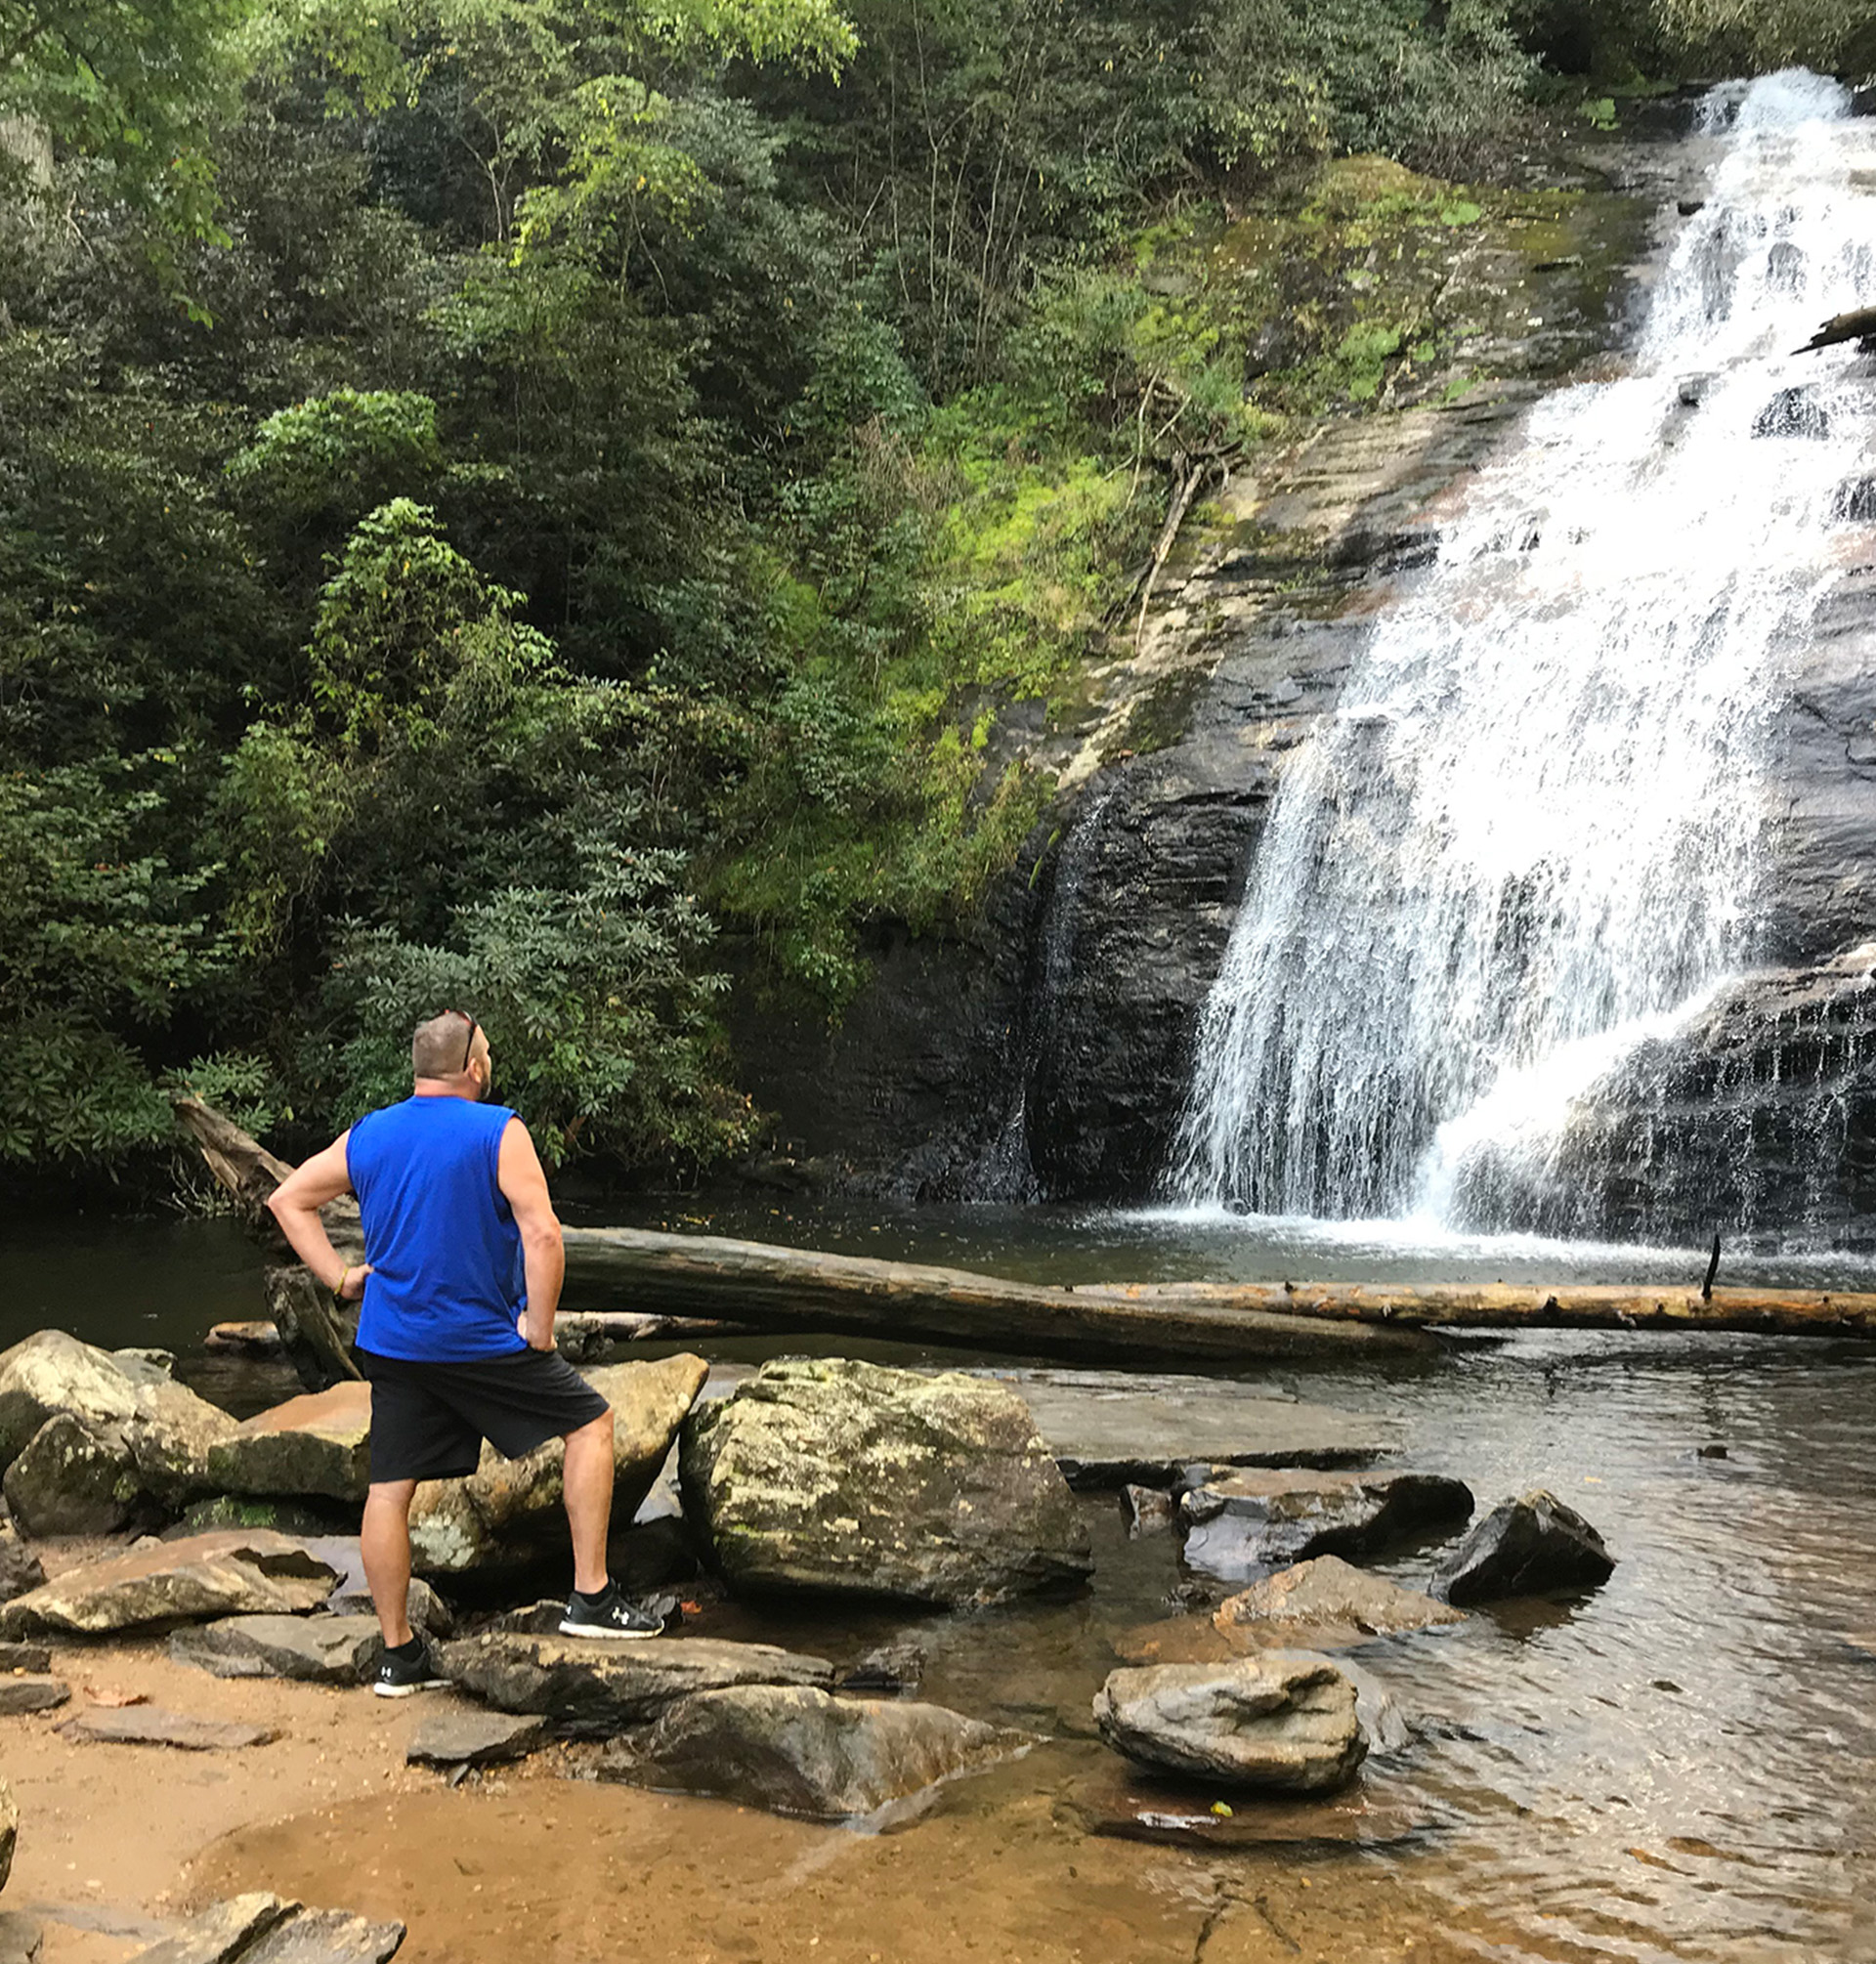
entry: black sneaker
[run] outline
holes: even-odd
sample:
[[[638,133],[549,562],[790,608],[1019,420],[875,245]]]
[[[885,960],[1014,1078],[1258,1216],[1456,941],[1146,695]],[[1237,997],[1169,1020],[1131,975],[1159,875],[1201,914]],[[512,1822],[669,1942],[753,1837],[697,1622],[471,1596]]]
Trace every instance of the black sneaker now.
[[[591,1599],[576,1591],[570,1596],[565,1616],[558,1627],[564,1635],[618,1640],[651,1639],[662,1634],[662,1621],[627,1600],[616,1583],[609,1583],[604,1593]]]
[[[430,1654],[428,1645],[419,1639],[417,1654],[413,1657],[400,1655],[387,1648],[381,1657],[372,1686],[374,1693],[382,1697],[401,1697],[431,1688],[446,1688],[449,1681],[440,1674]]]

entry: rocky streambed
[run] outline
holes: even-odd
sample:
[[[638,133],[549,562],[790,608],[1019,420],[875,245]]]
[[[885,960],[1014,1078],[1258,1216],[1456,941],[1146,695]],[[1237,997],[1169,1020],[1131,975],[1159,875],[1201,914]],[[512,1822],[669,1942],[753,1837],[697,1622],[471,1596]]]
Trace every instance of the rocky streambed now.
[[[6,1604],[7,1772],[22,1811],[15,1902],[154,1930],[186,1906],[254,1889],[410,1929],[407,1955],[494,1957],[522,1915],[545,1916],[570,1955],[605,1955],[609,1917],[630,1899],[646,1929],[711,1954],[926,1955],[992,1930],[1014,1956],[1189,1957],[1209,1918],[1221,1955],[1350,1955],[1378,1930],[1424,1954],[1578,1955],[1623,1917],[1647,1955],[1854,1955],[1855,1827],[1876,1747],[1860,1710],[1876,1615],[1876,1554],[1859,1501],[1871,1468],[1855,1418],[1872,1367],[1740,1339],[1631,1353],[1616,1340],[1532,1336],[1424,1366],[1245,1385],[1209,1380],[1179,1453],[1180,1382],[1153,1384],[1130,1437],[1126,1379],[1049,1372],[1032,1412],[1008,1378],[915,1374],[821,1359],[717,1373],[699,1407],[620,1476],[647,1493],[615,1557],[671,1610],[671,1634],[644,1645],[603,1646],[558,1637],[554,1567],[526,1552],[525,1509],[498,1523],[482,1565],[431,1568],[414,1603],[457,1688],[390,1709],[356,1687],[374,1646],[339,1502],[319,1535],[244,1527],[131,1543],[174,1498],[106,1538],[17,1538],[15,1586],[36,1555],[50,1579]],[[125,1900],[98,1838],[138,1794],[170,1862]],[[1268,1467],[1253,1433],[1275,1411],[1296,1453],[1313,1424],[1330,1465]],[[634,1367],[671,1409],[704,1371],[675,1358]],[[544,1848],[524,1824],[539,1814],[583,1822],[588,1841]],[[0,1360],[0,1416],[20,1412],[18,1351]],[[1219,1451],[1233,1399],[1245,1414],[1240,1466]],[[1489,1503],[1535,1486],[1551,1497],[1496,1521]],[[1535,1527],[1573,1566],[1525,1566]],[[990,1877],[1027,1901],[965,1902]]]

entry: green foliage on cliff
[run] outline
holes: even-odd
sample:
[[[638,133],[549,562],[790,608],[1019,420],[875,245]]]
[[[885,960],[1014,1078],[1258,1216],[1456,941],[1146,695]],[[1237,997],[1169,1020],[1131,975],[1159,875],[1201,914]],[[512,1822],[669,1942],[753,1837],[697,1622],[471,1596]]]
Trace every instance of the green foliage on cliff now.
[[[969,916],[1046,806],[1050,736],[1094,656],[1122,651],[1172,485],[1193,460],[1240,455],[1305,416],[1383,405],[1436,356],[1429,293],[1468,228],[1508,221],[1492,172],[1531,138],[1536,57],[1619,46],[1631,64],[1720,46],[1776,59],[1856,25],[1822,0],[1777,14],[1663,0],[1656,12],[1488,0],[1173,0],[1076,9],[1063,0],[155,0],[136,8],[0,0],[0,1165],[133,1172],[155,1164],[171,1083],[231,1100],[295,1151],[399,1087],[407,1023],[447,1001],[475,1009],[550,1157],[691,1168],[745,1151],[758,1126],[719,1027],[729,974],[835,1015],[867,977],[866,936],[885,920],[942,934]]]

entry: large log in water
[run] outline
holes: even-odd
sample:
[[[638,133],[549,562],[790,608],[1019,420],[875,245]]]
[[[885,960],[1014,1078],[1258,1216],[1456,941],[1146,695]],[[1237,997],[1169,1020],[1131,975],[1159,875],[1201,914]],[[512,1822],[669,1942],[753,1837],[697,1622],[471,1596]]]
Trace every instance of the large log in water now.
[[[1810,1292],[1579,1285],[1553,1289],[1497,1284],[1325,1283],[1158,1283],[1059,1286],[1018,1282],[959,1270],[710,1237],[618,1228],[567,1229],[567,1307],[732,1318],[759,1328],[933,1341],[1000,1353],[1081,1358],[1236,1362],[1355,1348],[1414,1349],[1430,1345],[1426,1326],[1691,1329],[1831,1337],[1876,1337],[1876,1296]],[[250,1213],[272,1227],[260,1202],[284,1166],[206,1108],[183,1100],[178,1113],[193,1134],[214,1140],[209,1163]]]

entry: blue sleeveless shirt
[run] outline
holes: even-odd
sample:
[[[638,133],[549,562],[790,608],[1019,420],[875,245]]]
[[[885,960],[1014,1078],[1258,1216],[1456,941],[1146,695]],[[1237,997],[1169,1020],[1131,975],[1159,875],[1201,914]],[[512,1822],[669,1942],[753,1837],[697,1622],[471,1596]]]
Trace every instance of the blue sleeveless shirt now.
[[[513,1109],[442,1095],[419,1097],[368,1114],[351,1128],[347,1144],[348,1174],[360,1204],[367,1259],[374,1268],[364,1287],[357,1341],[360,1348],[385,1357],[415,1361],[468,1361],[517,1353],[528,1348],[516,1326],[526,1301],[521,1236],[497,1178],[499,1142]]]

